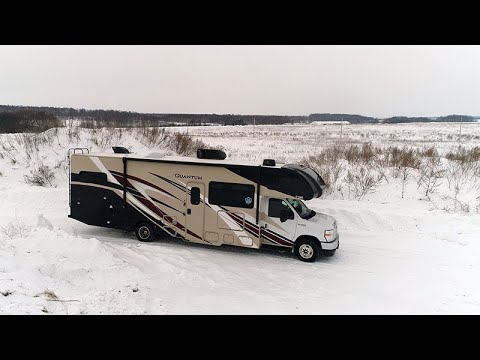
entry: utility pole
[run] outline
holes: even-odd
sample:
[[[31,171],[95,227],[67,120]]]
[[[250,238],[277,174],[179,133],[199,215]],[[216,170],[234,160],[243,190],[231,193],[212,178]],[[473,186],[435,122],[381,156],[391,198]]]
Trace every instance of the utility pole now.
[[[186,133],[188,137],[188,118],[186,119],[186,124],[187,128],[186,131],[187,129]]]
[[[255,118],[254,116],[253,127],[253,134],[255,138]]]

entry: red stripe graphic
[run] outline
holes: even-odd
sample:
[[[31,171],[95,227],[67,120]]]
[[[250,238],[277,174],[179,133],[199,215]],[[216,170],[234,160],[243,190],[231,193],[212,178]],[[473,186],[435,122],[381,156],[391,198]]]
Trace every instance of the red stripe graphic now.
[[[268,240],[278,243],[282,245],[290,246],[293,244],[281,238],[275,234],[270,231],[263,229],[262,231],[262,235]],[[228,212],[227,213],[240,225],[242,225],[243,221],[242,220],[238,215]],[[255,233],[258,233],[258,227],[252,225],[245,221],[245,227],[247,227],[252,231]]]
[[[172,221],[172,217],[168,216],[165,217],[167,214],[157,207],[151,202],[145,198],[134,195],[137,199],[141,202],[156,214],[160,216],[163,219],[168,222],[182,231],[185,231],[185,227],[178,222],[178,220],[174,225]],[[201,240],[202,240],[202,238],[196,234],[191,231],[187,229],[187,233]]]
[[[155,185],[140,178],[130,175],[127,174],[127,178],[134,180],[149,186],[156,189],[173,197],[179,200],[181,200],[169,192]],[[123,179],[123,174],[113,171],[111,171],[113,175],[114,174],[121,175]]]
[[[133,186],[127,179],[125,180],[126,184],[124,184],[124,180],[123,176],[122,176],[112,173],[112,174],[117,181],[123,186],[124,185],[133,189],[135,188]]]

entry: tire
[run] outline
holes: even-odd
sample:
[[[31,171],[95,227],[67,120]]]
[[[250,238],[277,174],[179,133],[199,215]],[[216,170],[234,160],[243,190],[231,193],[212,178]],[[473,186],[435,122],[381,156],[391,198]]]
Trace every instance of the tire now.
[[[150,242],[154,240],[155,239],[155,235],[153,226],[148,223],[143,222],[137,225],[135,232],[135,234],[138,240],[142,242]]]
[[[318,243],[314,240],[310,238],[304,238],[296,241],[294,248],[294,252],[298,259],[305,262],[313,262],[317,259],[319,252],[319,247]]]
[[[326,257],[330,257],[334,255],[336,251],[337,250],[322,250],[322,255]]]

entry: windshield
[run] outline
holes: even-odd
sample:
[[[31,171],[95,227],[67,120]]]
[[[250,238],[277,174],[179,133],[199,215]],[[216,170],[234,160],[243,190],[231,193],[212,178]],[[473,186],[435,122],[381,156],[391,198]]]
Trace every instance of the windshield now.
[[[288,202],[303,219],[307,219],[315,215],[315,212],[307,207],[304,203],[304,202],[298,199],[287,199]]]

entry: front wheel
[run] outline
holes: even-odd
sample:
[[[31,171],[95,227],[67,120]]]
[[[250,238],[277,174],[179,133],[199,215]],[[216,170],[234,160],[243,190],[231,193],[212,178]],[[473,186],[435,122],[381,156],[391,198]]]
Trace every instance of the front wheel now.
[[[154,240],[155,236],[153,226],[147,223],[141,223],[137,225],[135,233],[138,240],[144,242],[150,242]]]
[[[312,239],[308,238],[297,240],[294,247],[294,252],[298,259],[305,262],[313,262],[317,259],[319,252],[319,247],[316,241]]]

